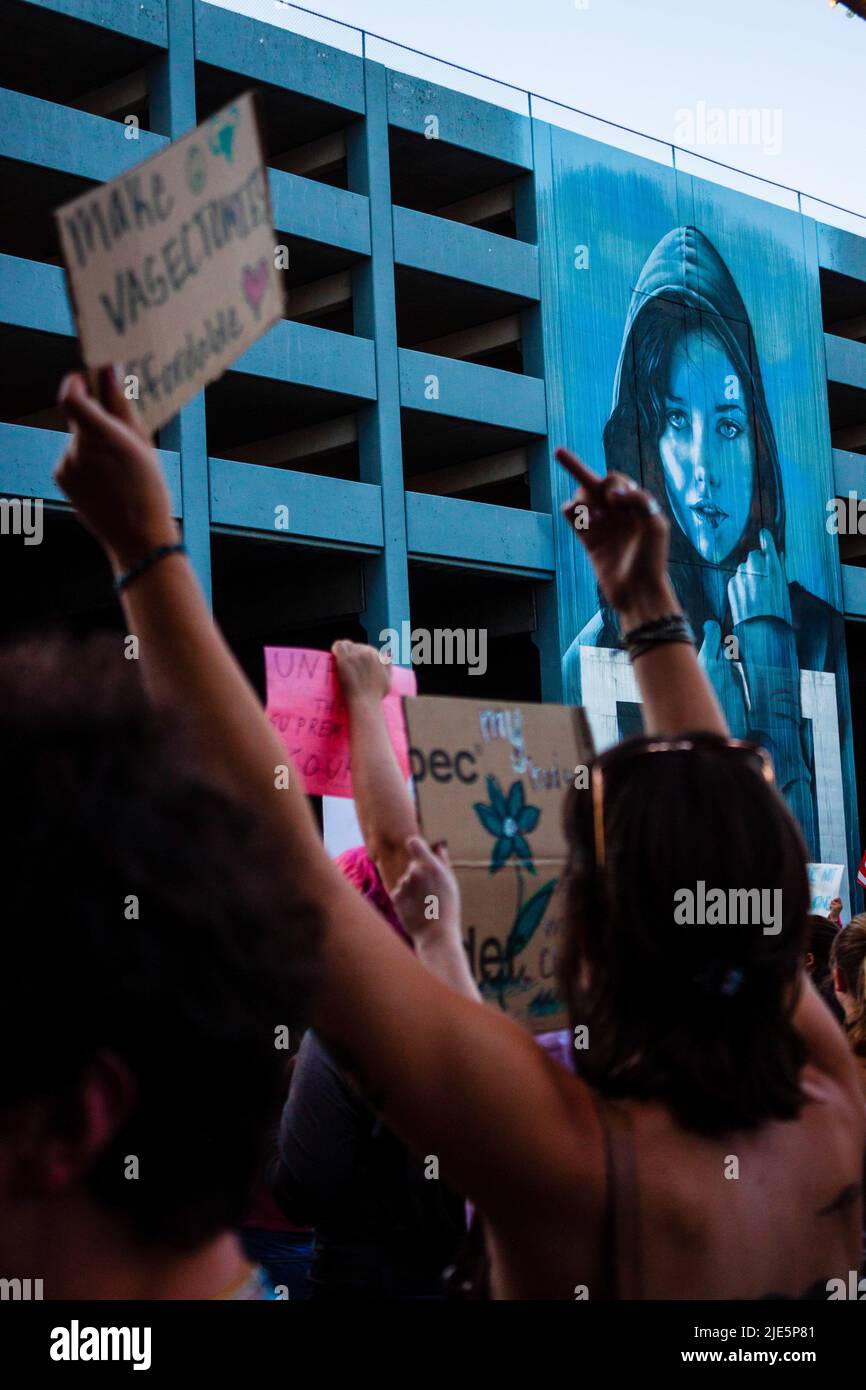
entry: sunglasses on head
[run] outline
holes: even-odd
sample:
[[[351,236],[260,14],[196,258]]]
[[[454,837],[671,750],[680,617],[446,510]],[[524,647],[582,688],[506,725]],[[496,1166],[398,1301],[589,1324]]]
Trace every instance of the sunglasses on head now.
[[[769,753],[759,745],[750,741],[735,739],[721,739],[714,735],[697,735],[675,740],[651,739],[645,742],[624,743],[607,750],[596,759],[592,767],[591,786],[595,853],[597,867],[602,870],[605,865],[605,840],[604,807],[605,774],[612,768],[620,768],[647,756],[666,754],[679,754],[700,751],[713,753],[721,758],[735,760],[754,769],[770,786],[775,784],[774,770]]]

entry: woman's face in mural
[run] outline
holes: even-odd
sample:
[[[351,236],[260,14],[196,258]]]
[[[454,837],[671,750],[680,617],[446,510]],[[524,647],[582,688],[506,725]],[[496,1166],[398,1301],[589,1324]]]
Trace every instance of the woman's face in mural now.
[[[754,438],[746,400],[732,361],[715,337],[691,330],[682,337],[672,353],[664,404],[664,423],[658,446],[669,504],[680,528],[699,555],[709,563],[718,564],[737,546],[745,528],[750,508],[755,471]]]

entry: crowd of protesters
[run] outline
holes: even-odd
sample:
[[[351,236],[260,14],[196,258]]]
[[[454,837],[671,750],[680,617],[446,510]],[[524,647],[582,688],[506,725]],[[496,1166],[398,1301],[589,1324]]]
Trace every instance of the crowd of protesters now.
[[[364,845],[332,862],[303,793],[274,777],[286,754],[213,621],[183,550],[156,455],[109,369],[94,392],[75,374],[60,389],[71,432],[57,480],[109,559],[141,660],[127,661],[117,640],[41,637],[0,654],[0,767],[14,816],[4,840],[7,928],[0,1015],[5,1061],[0,1102],[0,1274],[42,1278],[46,1299],[818,1298],[862,1268],[862,1194],[866,1107],[866,919],[811,918],[804,843],[760,749],[731,739],[667,575],[667,524],[652,498],[619,473],[601,478],[560,450],[578,488],[563,517],[585,547],[634,665],[646,731],[593,759],[589,787],[569,792],[560,985],[572,1028],[587,1027],[590,1046],[578,1053],[554,1036],[540,1041],[480,999],[462,945],[459,892],[445,846],[425,844],[381,714],[390,674],[374,649],[340,641],[333,650],[350,721],[353,785]],[[675,926],[674,894],[697,880],[725,889],[781,890],[781,931]],[[302,1039],[290,1062],[275,1037]]]

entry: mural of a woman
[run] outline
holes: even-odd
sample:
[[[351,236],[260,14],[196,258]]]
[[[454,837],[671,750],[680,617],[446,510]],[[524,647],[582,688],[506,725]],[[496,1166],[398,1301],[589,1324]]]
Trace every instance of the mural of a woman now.
[[[755,738],[772,752],[778,782],[801,825],[813,857],[818,851],[811,741],[800,703],[800,669],[833,670],[832,608],[796,582],[788,583],[785,564],[786,507],[777,447],[747,309],[728,268],[708,238],[695,227],[677,227],[657,244],[640,274],[628,311],[604,444],[606,468],[624,472],[654,492],[671,521],[671,577],[698,638],[701,656],[736,736]],[[578,690],[581,646],[617,647],[621,644],[613,614],[603,606],[576,637],[563,660],[566,691]]]

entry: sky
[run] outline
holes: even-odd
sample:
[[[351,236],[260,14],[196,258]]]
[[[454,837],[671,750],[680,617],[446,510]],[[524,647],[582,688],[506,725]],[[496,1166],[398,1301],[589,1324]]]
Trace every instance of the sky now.
[[[866,216],[866,22],[820,0],[530,0],[311,0],[310,7],[325,15],[582,110],[711,157]],[[359,52],[360,38],[324,20],[313,19],[279,0],[210,0],[215,3]],[[517,94],[466,78],[370,39],[367,56],[525,111],[525,101]],[[655,157],[666,157],[661,149],[571,117],[560,108],[537,103],[534,114]],[[758,193],[752,181],[742,181],[684,156],[677,161],[688,170]],[[804,203],[803,211],[866,234],[866,223]],[[797,206],[791,195],[775,193],[774,200]]]

